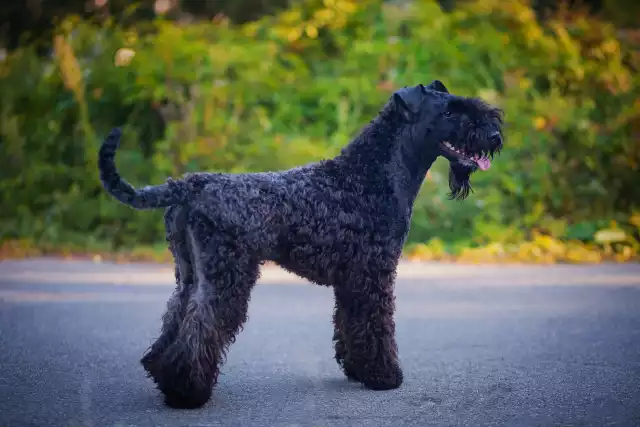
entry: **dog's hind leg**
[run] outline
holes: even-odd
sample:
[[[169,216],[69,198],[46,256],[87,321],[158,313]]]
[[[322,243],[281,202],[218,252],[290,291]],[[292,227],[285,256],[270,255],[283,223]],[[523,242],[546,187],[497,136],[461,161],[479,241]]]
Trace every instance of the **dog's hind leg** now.
[[[399,387],[403,380],[403,374],[398,359],[395,335],[395,325],[393,317],[395,304],[393,292],[393,274],[376,272],[372,274],[357,274],[360,283],[354,286],[348,285],[339,286],[336,291],[337,303],[341,308],[344,316],[344,340],[348,364],[346,373],[361,382],[368,388],[376,390],[385,390]]]
[[[176,338],[185,312],[190,293],[193,288],[193,275],[189,249],[187,245],[186,229],[188,216],[187,208],[179,205],[175,205],[166,209],[164,217],[166,239],[174,259],[175,266],[176,288],[167,303],[166,310],[162,317],[162,326],[160,335],[145,353],[140,361],[147,372],[155,381],[153,365],[162,354]]]
[[[213,385],[217,382],[220,367],[224,360],[228,346],[232,343],[246,319],[250,294],[259,274],[258,259],[254,260],[236,236],[226,236],[209,226],[205,219],[201,219],[188,227],[188,231],[194,275],[194,289],[190,295],[185,315],[176,338],[169,348],[164,353],[155,368],[158,387],[165,395],[165,404],[175,408],[196,408],[202,406],[210,399]]]

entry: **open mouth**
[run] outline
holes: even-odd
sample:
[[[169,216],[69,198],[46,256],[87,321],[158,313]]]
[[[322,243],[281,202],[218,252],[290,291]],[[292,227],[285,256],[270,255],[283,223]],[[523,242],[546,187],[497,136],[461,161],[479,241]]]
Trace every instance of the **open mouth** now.
[[[452,157],[459,161],[461,160],[475,163],[480,170],[484,171],[488,170],[491,166],[491,162],[488,157],[481,154],[468,153],[455,147],[447,141],[444,141],[440,144],[446,158],[447,157],[450,161]]]

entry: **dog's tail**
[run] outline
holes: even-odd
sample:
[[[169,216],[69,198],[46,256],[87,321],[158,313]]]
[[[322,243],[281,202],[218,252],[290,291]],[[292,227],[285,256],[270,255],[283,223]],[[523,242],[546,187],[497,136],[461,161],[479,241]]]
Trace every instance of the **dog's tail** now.
[[[169,180],[164,184],[136,189],[119,175],[114,160],[121,136],[120,128],[114,128],[103,142],[99,152],[98,165],[101,181],[106,191],[120,202],[137,209],[144,209],[161,208],[184,203],[187,199],[187,192],[186,183],[179,181]]]

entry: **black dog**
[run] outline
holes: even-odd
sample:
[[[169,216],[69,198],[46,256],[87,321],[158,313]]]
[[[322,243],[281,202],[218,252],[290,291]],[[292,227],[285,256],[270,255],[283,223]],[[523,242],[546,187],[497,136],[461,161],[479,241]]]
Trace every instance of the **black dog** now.
[[[428,169],[440,155],[449,160],[451,198],[464,199],[470,192],[469,176],[477,169],[488,170],[490,158],[502,148],[502,112],[480,100],[451,95],[440,81],[434,81],[428,86],[406,87],[397,91],[374,120],[334,158],[286,171],[242,174],[196,173],[159,185],[136,190],[119,176],[113,163],[121,132],[115,128],[101,147],[99,159],[100,176],[106,190],[121,202],[139,209],[167,207],[165,217],[167,238],[176,263],[177,287],[163,318],[162,334],[140,361],[164,394],[167,405],[183,408],[201,407],[209,399],[228,348],[246,320],[248,302],[262,263],[271,259],[285,269],[318,284],[333,287],[335,296],[334,333],[335,356],[346,376],[376,391],[399,387],[403,380],[395,339],[394,308],[394,284],[396,269],[410,225],[413,204]]]

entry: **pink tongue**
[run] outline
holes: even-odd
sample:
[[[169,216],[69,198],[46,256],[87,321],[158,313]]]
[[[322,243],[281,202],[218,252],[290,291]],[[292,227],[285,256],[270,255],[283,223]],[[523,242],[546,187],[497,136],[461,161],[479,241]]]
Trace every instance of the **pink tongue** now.
[[[485,171],[489,169],[491,165],[491,161],[486,157],[481,157],[476,160],[476,164],[477,163],[479,168],[483,171]]]

